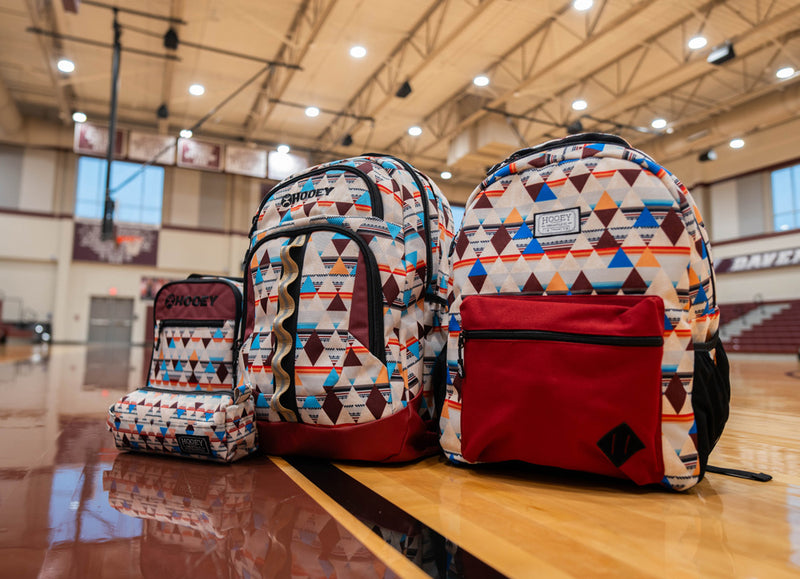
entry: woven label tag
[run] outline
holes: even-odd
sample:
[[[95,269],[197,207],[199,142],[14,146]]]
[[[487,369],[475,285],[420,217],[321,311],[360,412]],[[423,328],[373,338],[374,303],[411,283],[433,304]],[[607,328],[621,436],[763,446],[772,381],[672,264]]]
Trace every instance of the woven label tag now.
[[[207,436],[202,436],[182,434],[176,434],[176,439],[181,450],[181,452],[188,454],[194,454],[211,455],[211,452],[209,440]]]
[[[569,209],[534,214],[534,237],[542,237],[569,234],[580,233],[580,213],[578,207]]]

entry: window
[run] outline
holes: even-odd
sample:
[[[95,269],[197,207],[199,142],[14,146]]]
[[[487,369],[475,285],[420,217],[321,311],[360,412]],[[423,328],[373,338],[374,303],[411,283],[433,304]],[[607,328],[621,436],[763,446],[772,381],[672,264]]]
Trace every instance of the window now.
[[[451,205],[451,209],[453,216],[454,226],[454,230],[457,232],[461,227],[465,210],[464,206]]]
[[[111,174],[112,198],[115,202],[114,221],[119,222],[153,225],[160,225],[162,212],[164,168],[156,166],[148,166],[143,169],[141,164],[113,160]],[[92,157],[80,157],[78,164],[75,212],[76,217],[103,219],[105,194],[106,160]],[[114,188],[131,178],[119,191],[114,192]]]
[[[782,231],[800,228],[800,164],[772,172],[771,178],[772,186],[772,196],[774,231]]]

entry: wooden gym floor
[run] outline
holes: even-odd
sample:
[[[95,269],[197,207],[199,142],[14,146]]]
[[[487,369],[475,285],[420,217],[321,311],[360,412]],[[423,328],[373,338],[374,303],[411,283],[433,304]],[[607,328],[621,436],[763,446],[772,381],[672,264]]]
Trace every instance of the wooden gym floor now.
[[[688,493],[675,494],[653,488],[641,489],[620,481],[522,466],[467,468],[451,466],[438,456],[401,466],[370,466],[261,456],[228,466],[117,453],[104,426],[106,407],[141,380],[147,355],[142,348],[110,349],[66,345],[47,348],[0,345],[0,577],[160,577],[438,577],[800,577],[800,365],[795,357],[731,355],[733,395],[731,419],[711,459],[713,465],[767,472],[775,478],[767,484],[712,474]],[[110,361],[116,369],[109,384],[101,378]]]

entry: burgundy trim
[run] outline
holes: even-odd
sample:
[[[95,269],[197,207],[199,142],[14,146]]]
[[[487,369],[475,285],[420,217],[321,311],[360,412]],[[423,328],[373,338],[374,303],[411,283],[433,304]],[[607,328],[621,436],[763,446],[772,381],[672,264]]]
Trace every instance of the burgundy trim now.
[[[238,316],[236,297],[233,288],[225,281],[192,282],[179,281],[166,284],[159,290],[154,303],[154,320],[170,319],[193,320],[236,320]]]
[[[58,219],[73,218],[73,215],[69,213],[41,212],[15,209],[11,208],[0,208],[0,214],[7,214],[43,218]]]
[[[267,454],[278,455],[303,455],[338,460],[354,460],[380,462],[405,462],[439,452],[437,433],[428,429],[419,415],[418,409],[421,401],[421,392],[402,410],[386,418],[362,424],[337,426],[323,426],[300,423],[257,421],[260,449]]]
[[[213,229],[205,227],[197,227],[176,225],[164,224],[162,222],[161,229],[164,230],[171,230],[205,234],[209,233],[227,235],[236,235],[244,237],[248,237],[248,233],[221,229]]]
[[[764,172],[769,172],[796,165],[800,163],[800,157],[796,157],[790,160],[750,170],[713,181],[707,182],[701,182],[695,183],[688,187],[690,190],[699,187],[709,187],[726,181],[733,180]]]
[[[732,239],[720,241],[716,241],[710,240],[714,248],[726,245],[763,239],[784,236],[800,234],[800,229],[794,229],[794,230],[775,232],[770,232]],[[724,258],[718,258],[719,261]]]

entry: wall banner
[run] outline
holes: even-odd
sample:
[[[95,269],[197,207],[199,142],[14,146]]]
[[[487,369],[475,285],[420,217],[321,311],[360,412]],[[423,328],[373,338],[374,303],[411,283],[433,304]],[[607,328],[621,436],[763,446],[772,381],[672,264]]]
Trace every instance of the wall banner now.
[[[102,239],[102,225],[100,221],[76,220],[74,232],[73,251],[73,260],[99,262],[115,264],[128,264],[156,266],[158,245],[159,230],[155,228],[149,228],[141,226],[128,226],[120,224],[115,224],[115,239],[107,240]]]
[[[735,273],[740,272],[783,267],[796,265],[800,265],[800,248],[787,249],[761,252],[717,260],[714,268],[716,273]]]

